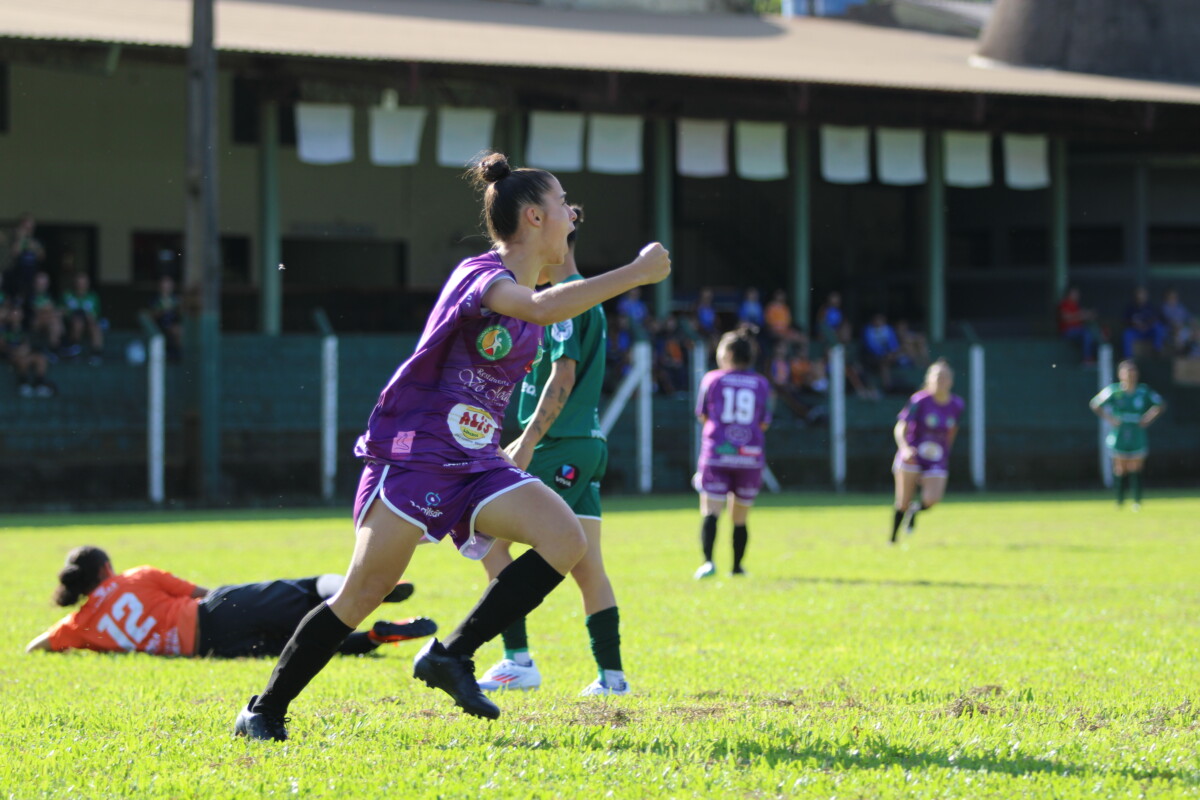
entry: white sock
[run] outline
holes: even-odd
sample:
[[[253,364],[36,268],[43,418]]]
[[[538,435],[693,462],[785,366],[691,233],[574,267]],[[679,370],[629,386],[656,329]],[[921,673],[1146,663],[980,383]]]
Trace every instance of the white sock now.
[[[332,598],[340,589],[344,582],[344,576],[337,574],[326,574],[318,577],[316,583],[316,588],[318,595],[324,599]]]
[[[532,666],[533,662],[528,650],[518,650],[513,652],[512,660],[519,665],[525,667]]]
[[[621,670],[606,670],[602,670],[601,681],[603,685],[610,688],[614,688],[622,686],[625,682],[625,673]]]

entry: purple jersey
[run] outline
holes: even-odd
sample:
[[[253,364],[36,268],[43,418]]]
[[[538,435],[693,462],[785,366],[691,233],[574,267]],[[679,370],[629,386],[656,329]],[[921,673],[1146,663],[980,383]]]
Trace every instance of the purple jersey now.
[[[516,280],[495,252],[489,252],[463,261],[453,270],[429,316],[414,354],[398,368],[384,389],[355,448],[356,456],[409,468],[432,468],[461,473],[473,473],[510,465],[499,455],[500,430],[511,393],[541,356],[542,326],[491,312],[483,306],[483,296],[496,280]]]
[[[953,394],[945,405],[939,404],[929,391],[922,390],[913,394],[897,419],[905,423],[905,441],[916,449],[919,457],[926,462],[944,462],[949,454],[950,435],[956,430],[964,409],[964,400]]]
[[[696,411],[697,415],[705,417],[699,463],[701,469],[708,465],[737,468],[762,468],[764,464],[764,425],[771,421],[768,401],[770,388],[766,378],[751,370],[727,370],[717,369],[706,374],[701,383]]]

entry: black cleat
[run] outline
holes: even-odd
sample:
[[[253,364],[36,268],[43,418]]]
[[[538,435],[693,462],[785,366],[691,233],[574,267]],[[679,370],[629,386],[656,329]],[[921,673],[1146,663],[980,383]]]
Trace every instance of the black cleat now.
[[[394,643],[433,635],[438,629],[437,624],[431,619],[424,617],[418,617],[394,622],[380,620],[375,622],[367,636],[376,644]]]
[[[430,687],[440,689],[449,694],[460,708],[469,715],[490,719],[498,719],[501,710],[483,694],[476,680],[473,659],[449,654],[435,637],[414,658],[414,677],[421,680]]]
[[[382,600],[383,603],[398,603],[408,599],[413,595],[415,589],[412,583],[407,581],[399,581],[396,585]]]
[[[252,696],[246,707],[239,712],[235,722],[234,733],[235,737],[243,736],[252,739],[262,740],[285,741],[289,739],[286,727],[287,718],[277,717],[257,712],[251,710],[259,696]]]

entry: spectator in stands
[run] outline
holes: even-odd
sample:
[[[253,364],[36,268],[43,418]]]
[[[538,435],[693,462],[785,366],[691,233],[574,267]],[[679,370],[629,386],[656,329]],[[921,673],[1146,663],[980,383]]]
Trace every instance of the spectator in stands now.
[[[7,303],[0,307],[0,357],[10,363],[17,378],[19,395],[28,398],[35,397],[46,398],[54,396],[57,392],[54,384],[47,380],[48,361],[45,354],[34,350],[23,324],[23,309],[18,305]]]
[[[880,393],[876,388],[867,384],[863,379],[864,369],[860,359],[860,355],[858,346],[854,339],[852,324],[848,320],[844,319],[836,331],[836,344],[843,346],[845,378],[859,398],[875,401],[880,400]]]
[[[893,391],[892,369],[900,360],[901,352],[899,340],[892,326],[888,324],[885,314],[877,313],[872,318],[870,324],[864,329],[862,358],[865,365],[875,376],[884,392]]]
[[[25,322],[32,322],[31,298],[33,294],[35,277],[45,259],[45,250],[40,241],[35,238],[36,222],[32,214],[25,212],[21,216],[12,237],[11,264],[4,277],[4,290],[17,306],[21,306]]]
[[[706,287],[700,290],[695,309],[695,323],[698,334],[711,345],[715,344],[718,334],[718,316],[713,304],[713,290]]]
[[[738,325],[749,325],[762,330],[765,325],[764,309],[760,301],[760,296],[757,288],[751,287],[746,289],[738,313]]]
[[[767,305],[764,311],[764,317],[770,337],[775,342],[782,340],[789,340],[792,327],[792,313],[787,303],[785,290],[778,289],[773,293],[771,301]]]
[[[81,271],[74,274],[71,289],[63,294],[63,308],[66,314],[68,349],[71,355],[79,355],[85,341],[89,347],[88,364],[99,365],[102,360],[104,322],[100,315],[100,301],[96,292],[92,290],[89,277],[86,272]]]
[[[654,376],[659,392],[665,396],[672,396],[688,387],[686,348],[688,342],[679,327],[679,321],[675,315],[670,315],[660,324],[653,324],[654,366]]]
[[[1057,308],[1058,329],[1062,337],[1079,344],[1084,364],[1094,364],[1096,357],[1096,337],[1093,332],[1093,327],[1096,317],[1095,310],[1080,307],[1080,289],[1071,285],[1067,290]]]
[[[778,342],[768,361],[767,377],[777,397],[792,411],[796,418],[806,424],[814,424],[825,416],[825,408],[819,401],[819,394],[827,390],[828,384],[823,361],[811,359],[808,338],[801,334],[801,340],[794,343]]]
[[[617,304],[618,315],[628,318],[632,326],[645,326],[649,315],[646,304],[641,298],[641,288],[634,288],[621,297]]]
[[[53,359],[61,350],[64,328],[62,311],[51,292],[50,278],[47,272],[39,271],[35,276],[32,295],[29,303],[32,313],[31,331],[37,344],[48,351]]]
[[[903,367],[913,367],[924,370],[932,363],[927,339],[923,334],[913,331],[906,320],[901,319],[895,323],[895,332],[900,344],[900,357],[897,363]]]
[[[1189,328],[1192,313],[1181,303],[1177,288],[1171,287],[1166,290],[1161,308],[1161,313],[1167,327],[1167,341],[1174,348],[1179,338],[1180,334]]]
[[[631,362],[631,352],[634,340],[630,319],[626,316],[618,314],[611,319],[610,324],[611,330],[608,337],[605,376],[605,390],[607,394],[614,391],[622,378],[626,375],[629,370]]]
[[[181,358],[182,336],[182,317],[180,300],[176,293],[174,279],[165,275],[160,278],[158,295],[152,301],[149,311],[155,322],[166,338],[167,355],[170,360],[177,361]]]
[[[1143,286],[1139,286],[1135,291],[1133,300],[1125,312],[1124,353],[1126,359],[1133,358],[1136,342],[1149,340],[1156,354],[1162,355],[1164,348],[1167,329],[1160,312],[1150,301],[1149,291]]]
[[[1174,345],[1176,354],[1186,358],[1200,358],[1200,317],[1193,316],[1186,327],[1178,331]]]
[[[816,335],[821,339],[827,342],[833,342],[837,340],[837,333],[842,325],[844,317],[842,309],[842,299],[839,292],[830,293],[818,311],[815,320]]]

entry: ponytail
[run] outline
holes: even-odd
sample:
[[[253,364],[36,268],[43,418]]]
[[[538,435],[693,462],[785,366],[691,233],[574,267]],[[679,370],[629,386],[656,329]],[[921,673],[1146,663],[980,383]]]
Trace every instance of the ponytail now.
[[[93,546],[82,546],[74,549],[68,554],[65,565],[58,574],[59,585],[54,592],[54,602],[58,605],[64,607],[76,604],[82,596],[90,594],[101,582],[101,574],[103,569],[110,561],[104,550]]]

